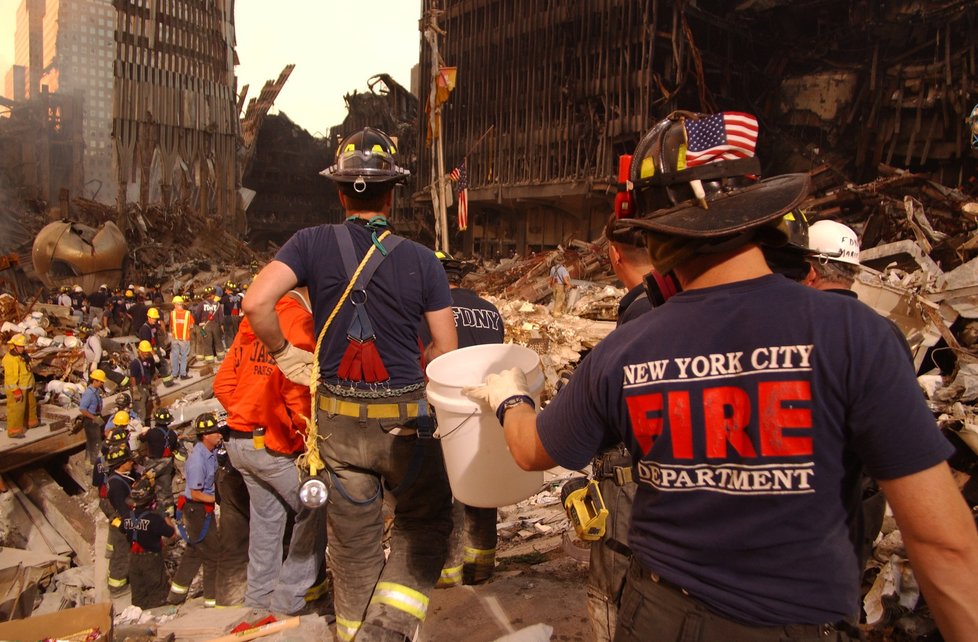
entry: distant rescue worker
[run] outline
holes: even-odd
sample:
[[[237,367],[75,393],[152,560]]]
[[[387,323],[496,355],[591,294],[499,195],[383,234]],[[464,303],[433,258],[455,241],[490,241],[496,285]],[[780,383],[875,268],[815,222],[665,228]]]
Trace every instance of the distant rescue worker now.
[[[169,323],[170,343],[170,356],[171,372],[173,376],[183,380],[190,379],[188,372],[188,364],[190,352],[192,332],[195,324],[194,318],[190,311],[185,308],[185,300],[181,295],[177,295],[172,298],[173,309],[170,313]]]
[[[222,441],[218,419],[214,413],[203,413],[195,418],[194,426],[198,441],[188,457],[184,469],[186,484],[185,492],[178,497],[175,518],[180,535],[185,541],[187,546],[171,583],[168,602],[172,604],[182,604],[186,599],[191,585],[199,569],[203,566],[203,594],[205,607],[217,606],[217,570],[221,552],[217,518],[215,513],[217,460],[216,448]]]
[[[471,585],[487,581],[494,573],[497,538],[497,509],[468,506],[456,499],[453,504],[453,527],[448,557],[442,571],[437,587],[445,588],[461,584]],[[481,297],[473,290],[462,287],[463,278],[475,267],[438,250],[435,254],[444,268],[449,284],[459,348],[485,344],[504,343],[505,325],[497,307]],[[426,345],[431,337],[425,324],[420,327],[421,341]]]
[[[129,539],[129,576],[131,588],[131,604],[144,609],[155,608],[166,604],[169,588],[163,556],[164,543],[172,543],[177,536],[173,521],[159,512],[156,500],[155,484],[151,476],[145,476],[132,485],[129,498],[130,509],[123,520],[123,527]]]
[[[334,164],[322,172],[339,187],[339,199],[348,217],[344,223],[307,228],[295,233],[257,277],[243,301],[245,316],[282,372],[299,385],[309,385],[318,371],[314,412],[318,409],[319,452],[328,471],[330,489],[327,516],[329,563],[333,576],[337,635],[341,640],[398,640],[415,638],[426,616],[430,593],[440,575],[451,530],[451,495],[440,447],[432,437],[433,420],[427,408],[417,331],[424,317],[434,339],[423,354],[429,360],[456,348],[457,342],[446,275],[430,249],[390,233],[386,216],[391,209],[394,185],[410,174],[396,163],[396,144],[386,133],[367,127],[341,140]],[[320,349],[317,355],[292,345],[283,334],[274,306],[296,285],[308,286]],[[385,487],[397,498],[388,560],[383,552],[383,495]]]
[[[275,366],[245,317],[225,360],[214,378],[214,395],[228,411],[229,438],[226,445],[231,461],[243,477],[250,495],[250,539],[245,606],[295,614],[304,607],[306,591],[313,585],[324,563],[325,547],[324,511],[307,509],[299,499],[300,482],[294,459],[303,451],[306,426],[311,410],[308,386],[292,382]],[[275,309],[286,340],[301,349],[311,351],[314,347],[312,317],[305,289],[296,289],[280,299]],[[295,522],[288,551],[283,561],[282,545],[288,513],[295,513]]]
[[[127,305],[127,310],[130,317],[130,325],[132,333],[138,333],[140,329],[145,323],[147,319],[149,311],[151,307],[146,301],[142,293],[137,292],[134,296],[134,301],[131,305]]]
[[[79,413],[82,418],[82,422],[86,443],[86,451],[90,465],[94,466],[98,463],[99,450],[103,436],[103,427],[104,419],[102,415],[103,400],[101,392],[105,385],[106,377],[104,370],[96,369],[89,376],[89,384],[82,396],[79,403]]]
[[[61,286],[59,294],[56,300],[57,305],[71,309],[72,307],[72,300],[70,291],[67,286]]]
[[[145,340],[141,340],[137,347],[137,357],[130,362],[130,384],[134,409],[141,420],[148,424],[158,399],[158,395],[156,391],[156,382],[158,378],[158,369],[154,357],[152,344]]]
[[[198,359],[207,362],[212,362],[223,358],[225,353],[223,341],[223,328],[224,310],[219,297],[213,293],[213,288],[209,286],[205,290],[205,295],[194,311],[194,316],[197,321],[199,337],[198,346]]]
[[[101,284],[98,289],[88,295],[89,313],[88,323],[97,328],[106,327],[105,318],[106,308],[109,302],[110,295],[106,284]]]
[[[138,329],[137,336],[142,341],[148,341],[152,348],[153,356],[160,374],[161,381],[165,386],[170,387],[174,385],[172,372],[166,359],[165,345],[167,342],[166,329],[162,326],[160,312],[156,307],[150,307],[147,312],[145,323]]]
[[[168,408],[157,408],[153,415],[153,423],[151,427],[140,435],[139,439],[146,443],[147,450],[146,469],[154,471],[155,481],[154,487],[157,499],[157,506],[168,515],[173,515],[175,503],[173,497],[174,460],[178,457],[185,459],[186,454],[177,434],[171,427],[173,416]]]
[[[223,309],[223,338],[225,346],[229,349],[232,344],[241,322],[241,303],[242,297],[236,284],[233,281],[229,280],[225,283],[224,292],[221,297],[221,302]]]
[[[23,334],[14,334],[7,342],[7,351],[2,360],[7,408],[7,436],[13,438],[24,438],[26,430],[40,425],[35,388],[36,384],[27,349],[27,337]]]
[[[127,443],[119,441],[109,446],[104,456],[105,468],[109,472],[105,480],[105,495],[100,500],[100,508],[109,520],[108,539],[107,547],[110,552],[110,558],[107,583],[112,595],[117,596],[127,590],[129,569],[129,541],[123,529],[123,519],[129,513],[128,500],[132,486],[138,477],[134,470],[133,455]]]
[[[560,258],[555,257],[549,273],[548,283],[551,287],[553,295],[553,305],[552,312],[554,316],[561,316],[565,311],[566,297],[571,285],[569,272],[562,262]]]
[[[72,315],[78,324],[88,320],[89,308],[88,299],[80,285],[74,285],[70,295]]]

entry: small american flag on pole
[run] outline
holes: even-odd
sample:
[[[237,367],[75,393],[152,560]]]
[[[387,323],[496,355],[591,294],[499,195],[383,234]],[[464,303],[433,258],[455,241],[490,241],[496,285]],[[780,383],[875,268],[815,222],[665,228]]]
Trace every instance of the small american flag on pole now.
[[[691,167],[719,160],[729,160],[741,158],[749,158],[754,156],[758,132],[758,123],[753,115],[737,112],[721,112],[699,120],[685,120],[687,139],[686,166]]]
[[[449,176],[450,180],[456,183],[457,201],[458,210],[457,215],[459,232],[467,229],[467,194],[468,188],[467,181],[466,162],[464,159],[462,164],[452,170]]]

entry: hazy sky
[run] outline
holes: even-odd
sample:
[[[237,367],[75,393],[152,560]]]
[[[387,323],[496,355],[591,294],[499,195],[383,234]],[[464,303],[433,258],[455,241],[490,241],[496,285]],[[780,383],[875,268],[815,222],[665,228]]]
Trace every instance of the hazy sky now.
[[[354,90],[367,91],[367,80],[378,73],[388,73],[399,83],[409,89],[411,68],[418,62],[421,37],[417,27],[422,8],[419,0],[236,0],[237,51],[240,63],[236,70],[240,88],[250,83],[248,98],[257,97],[265,80],[276,79],[286,63],[294,63],[296,67],[274,106],[311,133],[325,134],[330,126],[341,123],[346,113],[343,95]],[[13,62],[15,13],[22,0],[0,0],[0,82]]]

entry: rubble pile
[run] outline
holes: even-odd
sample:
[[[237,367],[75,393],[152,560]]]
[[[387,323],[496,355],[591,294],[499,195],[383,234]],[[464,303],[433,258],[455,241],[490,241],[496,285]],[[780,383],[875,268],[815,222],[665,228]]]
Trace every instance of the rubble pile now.
[[[177,201],[168,207],[154,203],[144,210],[134,203],[128,203],[119,225],[125,234],[129,246],[127,280],[143,282],[175,280],[214,270],[227,274],[228,266],[242,266],[254,261],[264,262],[262,257],[228,229],[219,217],[203,217],[191,201]],[[92,200],[77,198],[72,203],[80,221],[96,226],[105,221],[118,219],[116,209]]]

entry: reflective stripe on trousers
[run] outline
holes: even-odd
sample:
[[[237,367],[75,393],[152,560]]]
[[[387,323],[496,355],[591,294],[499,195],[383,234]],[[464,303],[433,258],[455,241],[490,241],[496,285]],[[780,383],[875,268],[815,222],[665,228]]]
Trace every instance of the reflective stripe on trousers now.
[[[360,419],[334,415],[319,410],[319,433],[332,436],[320,442],[320,452],[331,474],[327,519],[329,565],[334,578],[334,602],[337,619],[337,636],[345,635],[341,622],[352,623],[363,622],[413,638],[426,614],[428,595],[439,578],[446,557],[451,526],[451,496],[439,443],[434,439],[420,440],[414,435],[394,436],[389,431],[408,422],[395,419]],[[389,557],[386,562],[382,545],[384,527],[381,498],[366,501],[378,494],[381,482],[387,488],[397,488]],[[416,456],[417,476],[406,488],[399,488]],[[414,401],[405,395],[385,402]],[[371,600],[375,585],[380,592]]]

